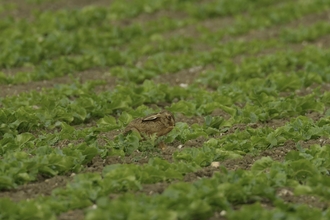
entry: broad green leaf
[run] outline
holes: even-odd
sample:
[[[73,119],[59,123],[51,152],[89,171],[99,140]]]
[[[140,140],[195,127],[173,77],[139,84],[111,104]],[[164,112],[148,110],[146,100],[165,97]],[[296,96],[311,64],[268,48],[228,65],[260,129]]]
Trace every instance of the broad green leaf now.
[[[262,157],[262,158],[254,162],[254,163],[251,168],[251,170],[258,173],[258,172],[265,171],[267,169],[271,168],[273,161],[270,157]]]

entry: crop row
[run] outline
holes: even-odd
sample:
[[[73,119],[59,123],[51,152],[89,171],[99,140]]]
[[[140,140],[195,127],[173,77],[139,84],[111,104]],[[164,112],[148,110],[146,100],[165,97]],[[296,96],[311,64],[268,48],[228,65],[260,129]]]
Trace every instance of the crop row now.
[[[166,19],[160,18],[156,21],[152,21],[144,26],[136,24],[122,28],[115,25],[109,25],[111,18],[115,13],[110,10],[116,10],[116,4],[124,5],[116,1],[108,8],[101,7],[97,8],[87,8],[80,11],[70,11],[48,12],[37,14],[35,19],[32,23],[33,27],[25,20],[13,21],[9,19],[2,21],[1,27],[5,28],[1,46],[2,46],[2,65],[6,65],[6,67],[21,65],[26,62],[35,64],[46,58],[47,59],[61,55],[80,54],[88,54],[93,52],[94,48],[106,48],[123,45],[133,38],[141,39],[150,36],[154,33],[168,29],[174,29],[188,22],[183,20],[179,21],[172,19]],[[135,7],[131,4],[127,11],[132,11],[132,8],[138,9],[140,6]],[[33,48],[33,50],[28,50],[29,46]],[[144,28],[149,27],[150,31]],[[136,4],[141,6],[140,2]],[[147,2],[151,5],[151,1]],[[159,1],[163,3],[167,1]],[[125,11],[125,9],[118,9],[121,10]]]
[[[257,80],[268,78],[262,82],[267,84],[267,88],[273,88],[277,91],[282,91],[289,90],[293,91],[297,89],[301,86],[307,87],[314,83],[329,82],[329,69],[327,65],[329,61],[329,51],[315,47],[312,46],[306,47],[300,51],[279,51],[273,54],[260,57],[249,57],[243,60],[241,64],[238,65],[231,61],[225,61],[216,65],[214,70],[210,70],[201,75],[199,81],[214,88],[215,89],[224,87],[224,84],[234,83],[234,85],[227,85],[233,88],[236,83],[238,89],[245,84],[241,82],[249,79],[256,81],[255,86],[260,85],[261,81]],[[278,83],[272,84],[273,80]],[[285,78],[283,72],[287,73]]]
[[[248,210],[244,208],[240,211],[234,211],[233,206],[249,202],[264,201],[269,201],[275,209],[269,212],[261,211],[261,206],[255,205],[259,215],[262,213],[271,216],[275,216],[280,213],[281,215],[286,217],[307,219],[311,216],[325,219],[329,216],[329,212],[316,209],[303,205],[288,204],[279,198],[276,193],[279,188],[286,187],[292,187],[297,195],[313,195],[325,199],[329,199],[329,193],[325,189],[329,180],[328,174],[329,164],[327,161],[329,154],[329,146],[324,146],[314,145],[308,150],[302,149],[290,152],[286,157],[286,161],[282,163],[274,161],[268,157],[260,159],[253,164],[251,170],[247,171],[238,170],[229,172],[223,169],[211,179],[202,179],[192,183],[184,183],[172,184],[160,195],[149,196],[125,194],[117,199],[111,200],[105,197],[100,198],[96,203],[96,210],[90,209],[87,212],[87,219],[109,218],[122,219],[130,219],[137,215],[144,213],[148,216],[172,216],[164,219],[187,218],[195,217],[204,218],[210,217],[214,211],[227,211],[229,219],[249,213],[248,217],[256,210]],[[111,212],[114,208],[121,210],[120,207],[125,207],[120,211],[115,213]],[[290,208],[291,212],[287,212]]]
[[[239,212],[234,211],[233,206],[248,202],[267,201],[274,206],[273,210],[263,214],[272,215],[279,213],[284,216],[293,217],[302,217],[306,214],[311,212],[315,216],[327,218],[329,213],[303,205],[287,204],[276,194],[278,189],[285,187],[293,188],[297,195],[314,195],[328,200],[330,195],[326,190],[329,177],[327,176],[330,165],[327,159],[330,152],[329,146],[314,145],[308,149],[301,148],[297,145],[299,150],[290,152],[286,157],[286,161],[281,163],[266,157],[256,161],[250,170],[244,171],[240,170],[228,171],[222,167],[212,178],[203,178],[193,183],[175,183],[170,185],[162,194],[149,196],[141,194],[137,195],[125,193],[116,199],[108,199],[109,194],[140,190],[144,184],[167,180],[181,179],[185,173],[196,170],[196,165],[187,162],[170,164],[166,161],[156,158],[150,159],[148,164],[140,166],[131,164],[121,165],[111,165],[104,168],[102,174],[94,173],[77,174],[73,181],[64,188],[54,190],[51,196],[42,196],[26,201],[22,201],[15,205],[8,199],[4,198],[0,199],[0,218],[4,219],[9,216],[48,219],[55,218],[54,214],[58,214],[74,209],[92,207],[87,210],[87,219],[111,218],[116,219],[131,219],[142,214],[149,217],[155,216],[164,219],[189,218],[193,216],[203,218],[210,217],[213,212],[225,210],[230,217],[238,216],[248,211],[244,208]],[[260,207],[256,203],[255,208],[260,211]],[[286,212],[289,208],[292,212]]]
[[[33,91],[0,98],[0,190],[10,190],[35,181],[40,177],[71,174],[74,178],[64,187],[54,189],[48,194],[13,202],[10,198],[0,198],[0,219],[56,219],[60,214],[78,209],[84,210],[86,219],[208,219],[216,212],[229,219],[330,219],[329,211],[285,201],[278,192],[284,188],[297,195],[312,196],[321,202],[329,200],[330,145],[313,145],[303,148],[300,144],[305,141],[314,142],[319,139],[328,139],[330,134],[330,92],[324,90],[324,85],[330,81],[330,50],[311,46],[304,47],[301,51],[279,51],[274,54],[255,58],[243,57],[241,62],[232,61],[235,56],[257,54],[267,48],[286,49],[290,43],[312,41],[330,33],[330,25],[322,20],[308,26],[295,28],[279,27],[277,39],[235,41],[235,36],[288,23],[308,15],[329,12],[330,0],[305,1],[237,0],[202,1],[152,0],[132,1],[130,5],[125,1],[113,0],[110,7],[87,7],[80,10],[37,12],[30,21],[6,17],[0,21],[0,28],[4,34],[0,36],[0,68],[26,67],[32,69],[30,73],[22,72],[11,75],[0,72],[0,84],[12,84],[52,78],[99,66],[110,68],[110,73],[118,79],[115,88],[104,91],[97,88],[106,82],[99,80],[82,84],[77,81],[69,85],[59,85],[39,92]],[[159,110],[161,102],[177,116],[176,126],[169,134],[156,140],[155,136],[143,141],[138,133],[132,132],[125,136],[119,132],[133,119]],[[185,175],[202,171],[214,162],[222,164],[225,160],[257,156],[267,149],[283,146],[294,141],[297,150],[290,151],[283,161],[275,161],[267,156],[253,162],[251,169],[230,171],[221,166],[212,178],[197,178],[192,182],[185,182]],[[149,80],[160,74],[176,72],[193,67],[207,67],[191,84],[178,86],[159,84]],[[117,164],[108,165],[113,160],[108,160],[102,172],[88,173],[86,167],[97,157],[132,158],[137,155],[149,159],[147,163]],[[218,20],[203,21],[210,18],[221,19],[229,16],[232,23],[222,28],[206,28],[208,22],[216,24]],[[145,193],[147,184],[164,183],[168,187],[160,194]],[[171,157],[165,159],[156,147],[160,140],[171,148]],[[191,116],[204,116],[204,123],[189,125],[182,121]],[[166,18],[156,13],[164,10],[170,13],[179,13],[184,19]],[[196,36],[178,37],[185,29],[193,28]],[[139,15],[153,14],[153,21],[140,21]],[[203,143],[190,147],[187,140],[206,139]],[[273,119],[281,119],[284,125],[270,126]],[[317,113],[318,119],[307,118],[306,113]],[[234,130],[236,124],[245,124],[247,128]],[[213,49],[200,51],[199,46]],[[270,210],[263,208],[266,202]],[[231,39],[222,44],[224,38]],[[302,95],[296,95],[298,89]]]
[[[54,16],[50,13],[40,14],[41,19],[36,19],[33,28],[24,20],[17,23],[17,27],[13,30],[10,19],[0,26],[7,27],[4,34],[5,38],[0,41],[2,49],[0,55],[3,67],[11,67],[25,65],[34,67],[31,72],[20,72],[11,77],[1,73],[1,82],[8,84],[23,83],[36,80],[49,79],[70,73],[84,70],[97,66],[119,66],[123,65],[133,67],[142,54],[152,56],[150,68],[147,64],[145,72],[155,75],[160,73],[154,70],[160,68],[152,60],[166,61],[166,56],[174,60],[172,55],[157,54],[162,51],[190,50],[192,45],[199,39],[189,37],[183,38],[176,37],[168,39],[163,38],[160,32],[177,28],[190,24],[196,24],[189,17],[185,20],[165,19],[161,18],[148,24],[142,25],[135,24],[125,27],[110,26],[103,20],[106,15],[105,9],[99,9],[103,12],[97,13],[98,9],[91,8],[79,12],[71,13],[63,11],[57,13],[61,16]],[[285,12],[289,17],[278,16],[281,22],[287,22],[309,13],[313,13],[327,10],[326,2],[320,2],[298,5],[290,2],[279,7],[274,13],[272,8],[262,9],[260,13],[254,11],[251,15],[256,21],[250,22],[251,18],[238,19],[231,27],[221,29],[221,33],[217,32],[209,32],[201,27],[202,34],[200,42],[212,44],[226,35],[230,36],[245,33],[250,30],[277,25],[279,21],[273,18],[280,14]],[[307,28],[303,33],[299,28],[295,33],[292,29],[288,37],[284,33],[282,37],[291,41],[295,39],[301,41],[327,34],[329,29],[326,22],[317,25],[323,29],[312,27],[310,32]],[[188,53],[181,56],[180,62],[174,63],[174,67],[165,69],[166,73],[187,67],[179,63],[185,60],[194,61],[200,56],[192,56]],[[92,20],[94,15],[96,24],[101,23],[101,25],[84,25],[77,31],[70,30],[76,25]],[[305,10],[300,10],[300,14],[287,12],[301,7]],[[265,23],[264,15],[269,15],[271,19]],[[208,64],[201,61],[197,61],[202,64]],[[134,68],[134,73],[140,69]],[[150,45],[150,40],[155,43]],[[133,38],[133,42],[127,42]],[[157,47],[151,46],[156,43]]]
[[[315,96],[322,98],[322,102],[316,100],[311,97],[300,98],[293,100],[293,97],[279,97],[279,92],[288,91],[294,91],[298,89],[305,88],[313,84],[320,84],[330,81],[329,75],[329,51],[317,49],[311,47],[299,52],[283,52],[276,54],[248,60],[238,66],[231,62],[226,62],[200,76],[197,82],[218,89],[213,92],[208,92],[194,84],[185,88],[177,86],[172,87],[164,84],[156,85],[150,81],[145,81],[142,85],[118,86],[111,92],[107,91],[98,94],[91,92],[95,86],[104,83],[100,81],[87,83],[82,85],[77,83],[47,90],[40,93],[36,92],[25,93],[17,96],[2,98],[1,103],[3,107],[0,112],[1,123],[0,132],[3,136],[6,133],[13,134],[31,130],[47,128],[51,129],[55,128],[57,122],[62,122],[78,124],[90,119],[101,118],[111,114],[114,116],[119,115],[123,111],[129,111],[141,105],[162,102],[171,102],[175,99],[180,100],[171,105],[170,109],[175,112],[180,112],[188,115],[207,115],[215,109],[220,107],[233,116],[236,110],[235,116],[243,115],[246,119],[240,121],[263,121],[273,118],[301,114],[309,110],[322,111],[322,103],[328,103],[328,93],[321,94],[315,89]],[[258,118],[247,120],[246,114],[251,110],[257,114]],[[248,102],[244,109],[237,109],[231,104]],[[134,116],[141,116],[148,112],[140,112]],[[288,75],[287,70],[292,71]],[[265,115],[262,118],[262,111]]]
[[[135,135],[131,135],[125,138],[120,134],[114,141],[109,140],[107,146],[98,146],[97,137],[99,133],[124,127],[133,117],[130,112],[138,116],[153,110],[142,106],[135,110],[130,109],[131,103],[126,103],[121,101],[114,105],[126,110],[116,119],[112,116],[106,116],[106,112],[98,116],[103,117],[97,122],[98,127],[77,130],[64,122],[68,118],[73,120],[77,113],[73,107],[72,116],[58,118],[54,121],[38,119],[38,114],[51,116],[49,112],[37,112],[44,107],[32,103],[26,106],[35,106],[32,116],[35,121],[30,120],[30,116],[20,108],[9,118],[7,114],[7,120],[12,119],[13,123],[3,124],[1,128],[5,128],[1,142],[2,166],[1,170],[2,174],[1,188],[10,188],[19,184],[35,180],[37,174],[50,175],[65,173],[70,171],[77,172],[96,155],[120,155],[129,154],[138,149],[144,151],[154,147],[154,142],[139,145],[139,138]],[[227,122],[221,117],[213,117],[207,116],[205,124],[201,126],[196,124],[190,127],[186,124],[178,122],[173,132],[166,137],[165,142],[171,142],[176,139],[184,143],[189,140],[202,136],[214,135],[224,131],[225,127],[237,123],[242,123],[254,122],[299,115],[312,111],[323,113],[325,106],[329,104],[329,92],[322,95],[312,94],[298,98],[288,97],[277,99],[273,96],[269,96],[265,93],[261,93],[262,99],[257,97],[258,102],[247,104],[243,108],[229,107],[235,102],[227,97],[227,103],[219,104],[221,97],[218,93],[198,92],[192,94],[201,94],[189,102],[182,100],[172,105],[169,109],[174,112],[180,112],[187,115],[191,114],[208,114],[217,108],[221,108],[232,117]],[[254,130],[248,131],[253,135],[261,138],[256,138],[241,136],[234,136],[230,135],[220,140],[210,139],[201,150],[192,148],[174,154],[174,158],[184,159],[190,161],[196,160],[199,165],[206,166],[219,156],[223,159],[237,157],[242,154],[254,152],[257,146],[269,147],[284,143],[289,138],[282,138],[293,129],[289,127],[277,133],[270,133],[270,129]],[[313,137],[325,136],[329,129],[323,124],[319,128],[307,125],[310,121],[306,125],[299,121],[298,125],[303,124],[305,129],[312,127],[315,134],[308,130],[300,136],[296,132],[295,136],[300,140],[309,139]],[[46,123],[41,128],[46,125],[51,128],[56,128],[53,133],[45,130],[36,137],[28,132],[22,132],[27,128],[30,132],[41,123]],[[161,85],[162,93],[158,93],[159,97],[165,98],[165,90],[169,96],[173,91],[176,96],[180,90],[187,94],[191,93],[180,87],[173,88]],[[61,140],[84,140],[82,144],[71,144],[61,149],[54,147]],[[147,94],[146,89],[152,92],[154,99],[157,86],[149,82],[144,84],[143,94]],[[218,150],[214,149],[221,144],[225,146],[229,146]],[[246,140],[250,139],[255,141],[236,142],[242,138]],[[91,97],[88,103],[85,99],[77,102],[90,104]],[[18,114],[22,114],[19,119],[12,118]],[[67,103],[62,99],[57,103]],[[132,94],[139,95],[132,90]],[[82,104],[77,104],[81,109]],[[128,99],[130,94],[126,92]],[[15,102],[11,102],[13,108]],[[231,149],[234,146],[237,151]],[[110,107],[108,111],[113,111]],[[24,117],[24,121],[19,121]],[[106,101],[106,99],[98,99]]]
[[[222,109],[229,114],[232,118],[224,122],[228,127],[234,123],[245,123],[261,121],[266,121],[275,118],[280,118],[305,114],[310,111],[323,113],[325,106],[329,106],[329,91],[322,94],[317,90],[308,95],[296,98],[289,96],[280,98],[274,87],[267,90],[262,90],[262,84],[259,84],[259,80],[246,80],[244,85],[223,86],[223,89],[215,92],[207,92],[194,86],[186,88],[176,87],[172,87],[165,85],[155,85],[151,82],[146,82],[141,86],[131,87],[131,90],[119,86],[117,91],[111,94],[107,92],[98,95],[90,93],[88,97],[83,90],[90,87],[72,89],[68,95],[65,91],[71,87],[64,87],[61,89],[50,90],[43,94],[36,93],[24,94],[18,97],[5,98],[2,103],[4,107],[1,112],[3,121],[1,128],[3,137],[2,144],[2,154],[9,149],[13,148],[8,140],[15,140],[14,136],[21,133],[29,131],[38,130],[46,128],[51,129],[60,128],[65,130],[65,123],[81,123],[88,119],[101,118],[99,125],[101,130],[107,129],[110,130],[121,128],[126,125],[129,121],[136,117],[145,115],[154,111],[142,105],[149,103],[155,103],[163,101],[170,101],[177,97],[181,100],[172,104],[169,108],[170,111],[183,113],[188,116],[197,115],[208,115],[214,110],[218,108]],[[233,105],[233,103],[248,102],[243,108]],[[285,75],[278,75],[281,83]],[[255,90],[249,92],[249,86],[254,86]],[[295,85],[303,85],[300,80]],[[126,92],[125,98],[122,96],[123,92]],[[117,120],[112,115],[119,116]],[[191,94],[198,94],[192,98]],[[69,99],[76,96],[75,100]],[[141,106],[133,111],[136,106]],[[292,89],[298,89],[297,86]],[[62,132],[64,136],[66,132]]]
[[[184,143],[188,140],[203,136],[213,135],[223,131],[226,126],[230,126],[236,123],[247,123],[300,115],[310,111],[322,113],[329,104],[329,92],[321,93],[317,90],[306,96],[296,98],[291,96],[279,97],[278,91],[294,90],[305,87],[315,83],[319,84],[328,79],[323,71],[328,58],[318,50],[312,49],[307,49],[302,53],[296,53],[296,57],[289,53],[285,56],[272,56],[263,58],[259,67],[259,72],[253,70],[244,75],[232,74],[233,78],[229,82],[238,77],[236,83],[222,85],[214,92],[208,92],[193,85],[187,88],[173,87],[166,85],[155,85],[148,80],[140,86],[133,86],[129,87],[117,86],[113,93],[105,92],[99,94],[89,93],[97,83],[76,84],[47,90],[42,93],[32,92],[2,99],[1,117],[3,122],[1,126],[1,130],[3,137],[1,141],[2,169],[2,188],[10,188],[18,184],[33,181],[37,174],[54,175],[71,171],[78,171],[97,154],[106,156],[111,148],[110,154],[128,154],[136,149],[145,150],[149,146],[139,146],[137,137],[131,136],[127,139],[118,139],[107,146],[98,146],[96,141],[98,133],[121,128],[127,124],[133,118],[153,112],[142,104],[157,103],[163,101],[171,102],[175,97],[181,100],[174,103],[168,108],[174,112],[178,112],[188,115],[207,115],[217,108],[222,109],[232,117],[226,121],[220,117],[206,117],[205,127],[195,125],[190,127],[183,123],[178,123],[176,129],[167,137],[166,142],[171,142],[175,139]],[[210,156],[207,160],[201,159],[207,164],[215,158],[211,155],[222,155],[223,158],[240,156],[245,145],[245,153],[253,152],[254,146],[253,142],[236,144],[238,151],[224,153],[222,149],[217,152],[208,149],[206,154]],[[312,54],[311,63],[307,63],[305,68],[315,72],[308,74],[298,72],[290,74],[291,82],[287,84],[287,73],[269,74],[268,69],[280,71],[286,67],[295,68]],[[97,128],[77,130],[67,124],[81,123],[86,120],[100,118]],[[66,139],[73,140],[84,140],[85,144],[71,145],[62,149],[53,148],[58,142]],[[261,132],[259,136],[268,135],[264,147],[271,141],[272,146],[279,143],[276,135],[271,136],[267,133]],[[189,155],[198,155],[200,150],[194,149],[185,156],[178,157],[191,159]],[[257,77],[266,77],[267,89],[263,89],[265,85],[259,78],[252,78],[258,73]],[[242,108],[232,105],[236,103],[248,103]],[[215,145],[219,144],[217,140],[209,140],[208,144]],[[33,131],[37,131],[39,136],[32,135]],[[236,143],[235,138],[228,143]],[[49,128],[55,131],[49,133]],[[134,110],[138,106],[142,106]]]

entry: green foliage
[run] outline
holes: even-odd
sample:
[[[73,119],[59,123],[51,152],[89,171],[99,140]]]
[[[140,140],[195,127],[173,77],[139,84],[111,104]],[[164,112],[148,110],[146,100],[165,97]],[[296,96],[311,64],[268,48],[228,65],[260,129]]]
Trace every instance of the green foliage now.
[[[244,205],[239,211],[235,212],[230,212],[228,218],[231,219],[259,219],[311,219],[315,217],[319,219],[326,219],[326,218],[319,209],[313,208],[311,208],[305,205],[296,205],[288,206],[284,208],[278,208],[270,210],[268,210],[264,209],[260,203],[255,203],[257,204],[249,205]],[[291,210],[289,211],[286,210]]]
[[[229,219],[330,219],[329,211],[284,201],[277,191],[284,188],[292,190],[295,195],[310,195],[321,201],[328,201],[330,197],[329,187],[330,147],[325,140],[329,138],[330,94],[327,90],[330,79],[330,51],[317,40],[329,34],[330,26],[326,21],[318,21],[309,25],[295,27],[290,23],[309,15],[323,17],[329,10],[329,0],[300,1],[240,0],[229,1],[223,0],[212,1],[154,0],[131,1],[113,0],[110,5],[44,11],[34,10],[28,19],[10,17],[17,6],[11,3],[0,3],[0,82],[6,90],[12,86],[67,76],[71,77],[72,83],[0,98],[0,191],[11,190],[38,180],[58,175],[74,175],[65,187],[56,188],[49,194],[15,202],[5,197],[0,199],[0,219],[56,219],[62,213],[82,208],[87,219],[210,219],[214,213],[222,213]],[[136,132],[123,135],[122,130],[131,120],[156,112],[163,108],[173,112],[177,119],[175,128],[163,138],[146,137]],[[102,69],[104,76],[116,81],[109,88],[104,80],[91,80],[81,83],[77,73],[92,69]],[[282,161],[260,155],[263,151],[285,146],[293,141],[297,148],[288,152]],[[87,172],[86,167],[94,164],[94,159],[103,161],[105,165],[101,172]],[[31,8],[42,8],[49,0],[26,0]],[[245,156],[259,158],[248,167],[240,166],[240,159]],[[148,184],[164,186],[159,192],[148,192]],[[156,146],[163,141],[169,149],[162,152]],[[238,163],[230,171],[221,166],[227,163]],[[302,49],[292,51],[287,48],[293,45]],[[275,29],[278,36],[273,34],[270,28]],[[219,162],[220,168],[212,167]],[[271,209],[264,208],[265,202]],[[250,38],[256,35],[261,39]],[[208,177],[210,171],[214,176]]]

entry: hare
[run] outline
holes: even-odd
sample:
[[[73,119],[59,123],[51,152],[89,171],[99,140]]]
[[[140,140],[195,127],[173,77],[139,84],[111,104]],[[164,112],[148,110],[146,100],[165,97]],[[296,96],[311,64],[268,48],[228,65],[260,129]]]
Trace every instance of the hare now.
[[[143,135],[152,136],[150,135],[156,134],[156,137],[159,137],[165,135],[171,131],[174,128],[175,124],[175,119],[172,113],[171,113],[167,111],[161,111],[161,112],[153,114],[150,115],[143,118],[139,118],[135,119],[128,124],[124,131],[124,135],[131,131],[136,131]]]

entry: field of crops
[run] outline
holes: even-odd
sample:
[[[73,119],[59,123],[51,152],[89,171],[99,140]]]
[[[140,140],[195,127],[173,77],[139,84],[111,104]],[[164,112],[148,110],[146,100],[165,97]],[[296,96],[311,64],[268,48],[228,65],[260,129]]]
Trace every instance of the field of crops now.
[[[186,219],[275,219],[330,219],[330,48],[330,0],[104,0],[0,0],[0,219],[38,219],[42,220],[161,219],[167,220]],[[143,139],[136,131],[123,136],[123,130],[130,121],[165,109],[173,113],[176,121],[176,127],[164,137]],[[160,143],[165,143],[166,148],[160,148]]]

